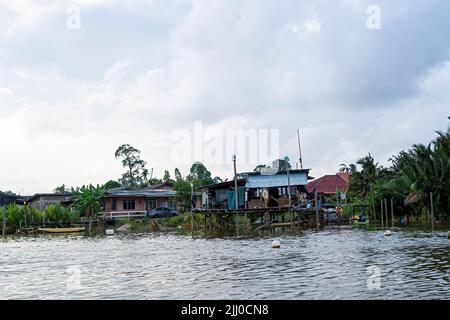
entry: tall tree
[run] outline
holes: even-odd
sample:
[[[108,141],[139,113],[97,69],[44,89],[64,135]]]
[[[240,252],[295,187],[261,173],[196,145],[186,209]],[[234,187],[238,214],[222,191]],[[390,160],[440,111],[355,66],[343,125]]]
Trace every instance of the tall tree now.
[[[192,182],[196,188],[197,187],[213,183],[214,181],[212,178],[211,173],[202,162],[196,162],[194,163],[193,163],[190,169],[190,174],[186,177],[187,181]]]
[[[140,151],[128,144],[124,144],[117,149],[115,153],[116,159],[121,159],[123,167],[127,169],[125,173],[123,173],[119,181],[122,185],[135,188],[138,187],[142,187],[147,184],[148,170],[144,167],[146,166],[146,162],[140,158]]]
[[[172,181],[170,177],[170,174],[168,170],[165,170],[163,178],[163,182],[168,182]]]
[[[174,172],[175,180],[178,181],[183,179],[182,175],[181,174],[179,169],[177,168],[175,168]]]

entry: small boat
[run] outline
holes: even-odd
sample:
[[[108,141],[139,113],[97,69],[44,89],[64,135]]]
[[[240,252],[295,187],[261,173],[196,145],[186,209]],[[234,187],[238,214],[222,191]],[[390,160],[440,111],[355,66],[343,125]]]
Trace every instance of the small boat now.
[[[352,224],[355,225],[368,225],[369,223],[369,219],[367,219],[363,222],[361,222],[357,220],[353,220]]]
[[[71,228],[38,228],[38,231],[46,233],[70,233],[86,231],[84,227],[73,227]]]

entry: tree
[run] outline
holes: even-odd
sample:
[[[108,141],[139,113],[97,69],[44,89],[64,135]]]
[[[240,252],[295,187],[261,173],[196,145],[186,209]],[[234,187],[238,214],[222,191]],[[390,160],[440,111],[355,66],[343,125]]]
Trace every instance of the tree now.
[[[152,185],[159,184],[163,182],[161,179],[155,178],[150,178],[152,179],[148,180],[147,185]]]
[[[122,158],[122,166],[128,170],[122,174],[122,176],[119,180],[120,183],[125,186],[135,188],[142,187],[147,184],[148,171],[145,167],[146,163],[144,160],[140,159],[140,151],[128,144],[124,144],[117,149],[115,153],[116,159]]]
[[[63,184],[60,186],[55,188],[54,191],[56,193],[64,193],[68,192],[66,188],[65,184]]]
[[[450,214],[450,126],[446,132],[437,131],[438,136],[427,145],[421,144],[415,144],[408,150],[399,152],[390,159],[392,165],[388,168],[379,167],[370,154],[358,160],[357,164],[361,167],[361,171],[355,171],[350,179],[350,191],[363,199],[373,190],[377,201],[386,198],[392,198],[397,205],[395,213],[414,213],[418,216],[428,214],[430,210],[430,193],[433,193],[433,202],[436,218],[448,218]]]
[[[72,222],[75,218],[75,214],[71,212],[68,208],[64,208],[58,205],[57,205],[51,204],[53,205],[49,205],[44,211],[43,214],[45,218],[46,223],[53,223],[64,224]]]
[[[191,200],[191,189],[190,182],[181,179],[175,181],[173,187],[174,191],[176,191],[176,195],[175,199],[177,203],[177,206],[182,208],[186,211],[190,209],[191,205],[190,198]]]
[[[211,184],[215,182],[212,178],[211,173],[202,162],[196,162],[194,163],[193,163],[190,169],[190,173],[186,178],[187,181],[193,183],[195,188],[197,188],[203,185]]]
[[[170,177],[170,174],[168,170],[165,170],[163,178],[163,182],[168,182],[172,181]]]
[[[382,178],[386,176],[387,172],[383,167],[379,167],[377,162],[376,164],[373,158],[370,153],[368,155],[358,160],[357,163],[361,168],[361,171],[355,171],[352,175],[350,179],[350,191],[357,192],[362,198],[366,198],[369,194],[371,190],[378,181]]]
[[[87,186],[82,186],[79,191],[75,196],[74,201],[74,207],[80,216],[85,216],[92,217],[97,215],[101,211],[102,205],[102,198],[105,190],[98,186],[98,184],[95,188],[92,184]]]
[[[340,164],[339,173],[353,173],[357,171],[356,165],[354,164],[349,164],[348,166],[345,164]]]
[[[178,181],[183,179],[182,175],[181,174],[179,169],[177,168],[175,168],[174,172],[175,180]]]
[[[221,178],[218,176],[217,176],[213,178],[213,183],[219,183],[223,182],[222,178]]]
[[[112,180],[110,180],[104,184],[101,188],[105,190],[117,188],[121,187],[121,185],[118,181]]]
[[[291,169],[291,165],[288,160],[284,159],[277,159],[273,161],[272,162],[272,166],[273,168],[278,170],[279,171],[285,171],[289,169]]]

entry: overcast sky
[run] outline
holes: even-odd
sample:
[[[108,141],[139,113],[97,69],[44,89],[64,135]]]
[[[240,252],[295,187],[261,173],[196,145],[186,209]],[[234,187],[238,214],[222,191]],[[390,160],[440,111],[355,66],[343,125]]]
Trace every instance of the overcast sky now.
[[[25,194],[50,191],[59,185],[77,186],[120,178],[122,170],[121,163],[113,157],[118,145],[128,143],[139,149],[156,177],[162,177],[164,169],[180,168],[185,175],[192,161],[203,160],[212,173],[226,178],[232,176],[231,157],[226,153],[220,162],[194,152],[189,160],[178,157],[174,149],[199,144],[194,135],[195,125],[203,127],[202,146],[222,141],[218,138],[227,129],[256,130],[265,128],[279,137],[279,154],[290,158],[294,165],[299,156],[295,130],[300,128],[304,163],[313,176],[336,173],[340,163],[352,163],[369,152],[384,166],[389,157],[417,142],[428,143],[435,135],[434,130],[447,128],[450,109],[450,2],[428,0],[366,1],[362,0],[324,1],[160,0],[132,1],[84,0],[60,1],[0,0],[0,189]],[[238,153],[238,171],[252,170],[255,164]]]

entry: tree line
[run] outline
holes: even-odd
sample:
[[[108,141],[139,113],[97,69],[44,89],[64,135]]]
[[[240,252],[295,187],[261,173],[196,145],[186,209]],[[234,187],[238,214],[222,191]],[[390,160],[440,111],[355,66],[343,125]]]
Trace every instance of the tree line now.
[[[366,203],[370,206],[379,204],[382,199],[393,199],[395,206],[395,215],[410,215],[422,220],[429,216],[431,206],[430,199],[432,194],[434,211],[437,219],[446,220],[450,217],[450,200],[449,196],[450,186],[450,125],[446,131],[436,131],[437,136],[427,144],[415,144],[409,149],[400,152],[389,159],[390,166],[386,167],[379,165],[370,153],[357,161],[356,164],[341,165],[340,172],[352,172],[349,187],[349,194],[352,202]]]

